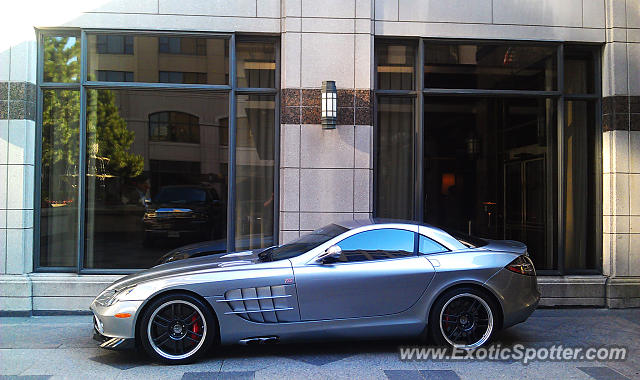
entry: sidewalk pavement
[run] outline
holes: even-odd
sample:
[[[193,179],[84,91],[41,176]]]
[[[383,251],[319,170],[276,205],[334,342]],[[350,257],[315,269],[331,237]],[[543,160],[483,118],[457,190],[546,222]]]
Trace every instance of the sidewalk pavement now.
[[[291,345],[218,347],[194,364],[179,366],[160,365],[149,361],[143,354],[135,351],[116,352],[99,349],[91,338],[92,328],[91,316],[64,316],[17,318],[0,318],[0,379],[42,379],[53,378],[132,379],[153,378],[194,380],[199,379],[400,379],[565,379],[640,379],[640,309],[609,310],[605,309],[542,309],[536,311],[527,322],[500,332],[495,340],[505,347],[520,343],[528,347],[549,347],[554,344],[566,346],[597,347],[614,345],[628,347],[627,360],[620,362],[602,362],[570,361],[562,362],[538,361],[525,365],[515,360],[489,361],[399,361],[398,346],[417,343],[396,341],[315,343]]]

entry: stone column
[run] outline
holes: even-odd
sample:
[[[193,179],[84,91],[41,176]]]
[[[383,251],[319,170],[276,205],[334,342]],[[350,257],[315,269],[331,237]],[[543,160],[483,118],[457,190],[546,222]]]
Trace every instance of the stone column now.
[[[32,272],[33,266],[34,172],[35,125],[36,111],[36,45],[34,32],[31,27],[28,32],[22,34],[18,32],[20,38],[4,36],[0,43],[0,315],[7,315],[27,313],[31,311],[31,284],[26,274]]]
[[[608,277],[606,293],[608,307],[640,307],[640,28],[640,3],[636,0],[605,0],[606,24],[606,44],[604,48],[603,71],[603,248],[603,271]]]
[[[325,1],[283,0],[281,132],[280,242],[286,242],[306,232],[335,221],[368,217],[372,209],[372,77],[371,73],[373,56],[372,0],[331,0]],[[334,80],[338,89],[338,124],[335,130],[324,130],[320,124],[321,104],[320,88],[323,80]]]

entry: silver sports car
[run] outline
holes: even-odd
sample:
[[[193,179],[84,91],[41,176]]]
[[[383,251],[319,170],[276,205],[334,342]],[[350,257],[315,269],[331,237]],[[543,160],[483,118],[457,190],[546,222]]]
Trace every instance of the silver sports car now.
[[[524,244],[512,241],[483,240],[430,226],[408,222],[363,220],[328,225],[287,244],[258,250],[186,259],[161,265],[120,279],[103,291],[91,304],[94,317],[95,338],[102,340],[101,347],[115,349],[140,345],[154,359],[168,363],[185,363],[195,360],[213,344],[270,343],[309,339],[350,339],[429,336],[433,343],[467,349],[479,347],[489,341],[496,331],[524,321],[535,310],[540,297],[534,268]]]

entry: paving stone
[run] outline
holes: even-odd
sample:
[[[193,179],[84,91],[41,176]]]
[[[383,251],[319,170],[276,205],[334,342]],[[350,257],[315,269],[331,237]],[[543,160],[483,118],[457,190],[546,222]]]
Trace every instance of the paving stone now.
[[[107,365],[122,370],[126,370],[132,368],[138,367],[142,365],[149,364],[149,360],[143,357],[141,353],[123,352],[113,352],[107,354],[89,358],[91,360],[95,362]]]
[[[230,371],[228,372],[187,372],[182,376],[182,380],[253,380],[255,377],[255,371]]]
[[[423,376],[421,375],[419,371],[415,370],[385,370],[384,372],[389,380],[424,380]]]
[[[629,380],[629,378],[610,368],[603,366],[597,366],[593,367],[576,367],[580,370],[586,373],[593,378],[597,380]]]
[[[421,370],[420,372],[423,377],[428,380],[460,380],[460,378],[455,371],[451,370]]]

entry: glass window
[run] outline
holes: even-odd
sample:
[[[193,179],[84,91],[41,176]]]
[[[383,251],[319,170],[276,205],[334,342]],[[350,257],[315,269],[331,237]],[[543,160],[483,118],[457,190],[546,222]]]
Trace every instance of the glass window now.
[[[424,44],[424,88],[441,88],[503,90],[532,90],[549,91],[557,89],[557,46],[519,45],[502,43],[496,44],[444,43],[430,42]]]
[[[376,184],[376,216],[386,218],[413,219],[413,164],[414,158],[413,154],[414,138],[414,109],[413,98],[403,97],[382,97],[378,99],[377,155],[376,160],[376,167],[378,172]]]
[[[39,267],[64,267],[77,265],[78,217],[78,173],[80,100],[79,91],[73,90],[43,90],[42,138],[40,218],[40,256]]]
[[[43,36],[43,49],[44,53],[43,62],[43,78],[44,82],[55,82],[60,83],[79,82],[80,72],[80,38],[75,36]]]
[[[129,71],[124,71],[102,70],[97,70],[97,75],[98,81],[121,82],[133,82],[134,78],[133,76],[133,72]]]
[[[377,229],[363,232],[353,235],[336,244],[343,250],[338,262],[349,262],[368,261],[390,259],[406,257],[414,255],[414,243],[415,233],[410,231],[397,229]]]
[[[598,241],[594,232],[596,228],[597,209],[596,190],[598,171],[596,165],[596,146],[595,105],[593,101],[570,100],[565,102],[564,143],[565,162],[563,166],[565,179],[563,186],[565,205],[565,251],[564,265],[567,270],[597,269],[600,264],[596,257],[596,245]]]
[[[456,230],[487,238],[516,240],[526,243],[537,269],[557,269],[556,231],[554,221],[557,214],[557,192],[555,146],[557,136],[555,102],[550,98],[424,96],[424,159],[423,163],[424,219],[429,223],[442,227],[448,232]],[[474,241],[451,233],[456,239],[476,245]]]
[[[190,38],[144,35],[87,34],[88,46],[87,50],[88,58],[88,80],[97,80],[100,71],[111,71],[132,72],[137,82],[158,83],[186,83],[220,85],[228,84],[228,40],[221,38],[210,38],[196,37]]]
[[[168,83],[196,84],[207,84],[207,73],[203,72],[187,72],[165,71],[159,71],[159,82]]]
[[[146,268],[152,266],[168,249],[196,241],[226,239],[227,166],[227,154],[220,141],[224,129],[228,128],[228,95],[192,91],[133,90],[100,89],[87,91],[87,147],[85,268]],[[151,123],[146,122],[150,115],[157,114],[158,108],[170,106],[182,115],[192,115],[199,119],[200,144],[186,144],[169,141],[154,142],[149,139]]]
[[[238,87],[271,88],[275,87],[276,68],[275,43],[271,42],[237,42],[236,47],[237,83]]]
[[[271,95],[239,95],[237,99],[237,108],[236,185],[236,249],[248,249],[269,246],[274,244],[273,230],[274,198],[274,162],[275,110],[275,97]]]
[[[419,254],[428,254],[439,253],[448,251],[448,249],[443,246],[435,241],[422,235],[419,235]]]
[[[181,37],[158,37],[159,51],[160,53],[171,54],[196,55],[205,56],[207,51],[206,46],[206,39],[201,38]]]
[[[200,126],[198,117],[187,113],[174,111],[162,111],[149,115],[149,132],[151,141],[166,141],[190,143],[200,143]]]
[[[305,234],[290,242],[264,251],[264,254],[260,254],[262,258],[267,261],[274,261],[287,259],[298,256],[334,238],[349,230],[346,228],[335,224],[331,224],[306,234]]]
[[[96,50],[98,54],[120,54],[133,55],[133,36],[125,35],[97,35]]]
[[[376,45],[377,73],[377,88],[381,89],[396,90],[412,90],[415,86],[415,47],[411,44],[387,43],[381,43]]]
[[[593,94],[595,91],[594,81],[595,83],[594,51],[599,48],[580,46],[568,45],[564,47],[564,92],[571,94]]]

